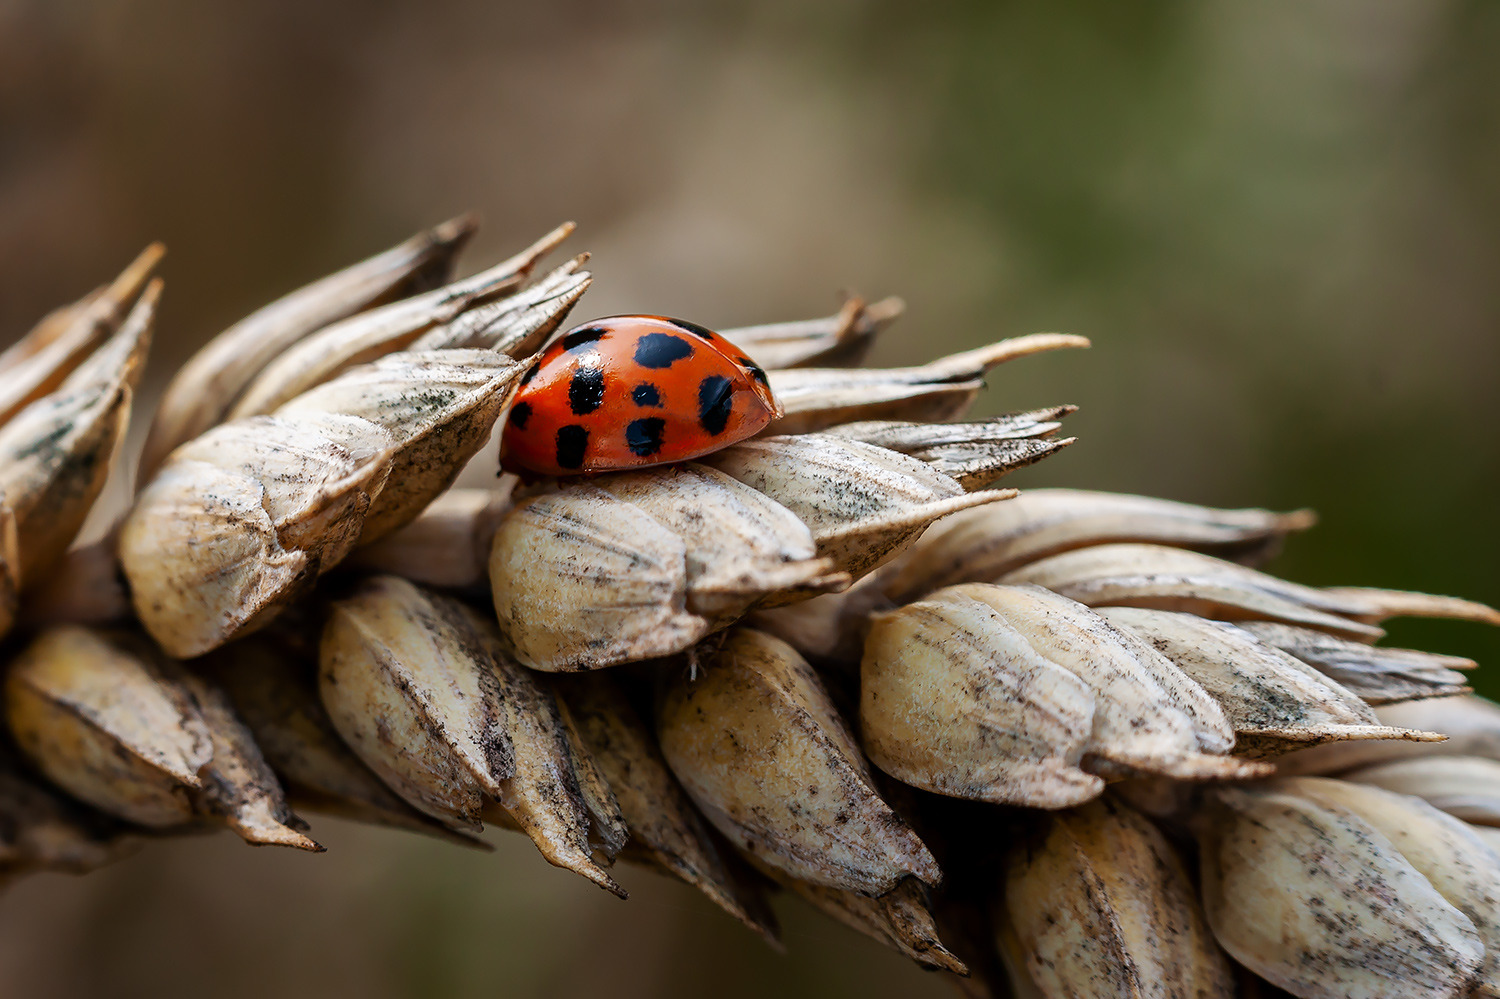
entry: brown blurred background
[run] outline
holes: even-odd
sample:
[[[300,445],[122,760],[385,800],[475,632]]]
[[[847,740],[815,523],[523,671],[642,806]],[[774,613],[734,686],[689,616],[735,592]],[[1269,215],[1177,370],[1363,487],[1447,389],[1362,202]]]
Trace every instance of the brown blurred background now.
[[[1292,543],[1277,568],[1299,581],[1415,587],[1500,602],[1500,445],[1500,6],[1488,0],[1301,0],[1098,3],[637,3],[70,2],[0,0],[0,346],[52,307],[104,281],[149,239],[168,243],[167,294],[150,374],[154,387],[203,340],[267,300],[452,214],[476,209],[485,219],[468,270],[507,254],[566,217],[581,223],[572,248],[593,250],[597,282],[577,316],[662,311],[717,326],[827,314],[843,289],[906,296],[911,311],[878,349],[877,362],[903,364],[1007,335],[1054,328],[1093,336],[1093,352],[1029,359],[993,375],[984,412],[1072,401],[1079,444],[1018,480],[1136,491],[1221,505],[1315,506],[1325,525]],[[226,835],[161,846],[86,879],[39,876],[0,896],[0,978],[5,996],[805,996],[951,994],[899,957],[785,901],[787,956],[778,956],[681,886],[629,870],[627,904],[543,863],[524,839],[499,835],[494,856],[321,820],[326,857],[248,850]],[[1466,625],[1396,626],[1392,639],[1500,663],[1500,637]]]

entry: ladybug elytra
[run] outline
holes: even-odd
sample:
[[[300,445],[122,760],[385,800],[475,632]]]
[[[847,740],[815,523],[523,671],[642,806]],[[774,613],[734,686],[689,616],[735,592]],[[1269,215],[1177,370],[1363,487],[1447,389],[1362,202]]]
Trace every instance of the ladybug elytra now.
[[[545,349],[523,376],[503,430],[502,465],[506,470],[561,476],[661,465],[695,458],[752,436],[782,414],[763,369],[726,338],[695,324],[665,317],[644,315],[603,318],[574,328]]]

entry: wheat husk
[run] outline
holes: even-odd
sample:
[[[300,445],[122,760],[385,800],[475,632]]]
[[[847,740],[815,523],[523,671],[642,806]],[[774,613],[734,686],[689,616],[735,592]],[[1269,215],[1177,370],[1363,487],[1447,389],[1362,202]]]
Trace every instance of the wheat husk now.
[[[1361,600],[1297,584],[1208,555],[1157,545],[1133,544],[1105,544],[1054,555],[1003,575],[1001,582],[1038,584],[1089,606],[1131,606],[1180,611],[1226,620],[1270,620],[1310,627],[1353,638],[1373,640],[1384,635],[1380,629],[1355,619],[1371,609]]]
[[[480,831],[484,818],[499,816],[528,834],[548,862],[574,871],[622,898],[626,894],[595,858],[595,843],[607,863],[627,838],[624,823],[607,788],[600,792],[586,749],[575,740],[550,692],[504,653],[487,623],[456,601],[425,592],[394,576],[365,580],[353,594],[333,603],[319,646],[319,691],[335,729],[361,760],[408,804],[457,831]]]
[[[491,349],[518,359],[529,357],[559,328],[592,282],[592,274],[581,269],[589,254],[580,254],[547,274],[528,287],[495,301],[473,307],[418,337],[408,348],[416,351],[460,348]]]
[[[1375,786],[1401,794],[1419,797],[1443,811],[1472,824],[1487,826],[1500,826],[1500,762],[1489,758],[1445,753],[1386,762],[1349,770],[1340,776],[1347,780]]]
[[[1381,725],[1373,709],[1353,693],[1280,650],[1260,643],[1253,635],[1231,625],[1181,613],[1124,607],[1099,609],[1099,613],[1114,624],[1138,635],[1200,684],[1220,704],[1235,730],[1237,755],[1266,758],[1310,744],[1359,739],[1409,739],[1413,741],[1441,741],[1442,735]]]
[[[54,391],[108,339],[114,336],[137,306],[166,250],[160,243],[151,244],[108,286],[72,305],[49,315],[19,342],[0,355],[0,369],[6,376],[0,383],[0,427],[7,423],[27,406]],[[95,377],[107,377],[106,370],[96,368]]]
[[[303,338],[265,366],[231,407],[226,418],[232,420],[272,413],[301,394],[337,376],[341,371],[408,347],[424,333],[448,323],[470,309],[517,290],[543,256],[563,241],[575,227],[566,222],[520,253],[477,274],[441,288],[350,317]]]
[[[1103,792],[1104,780],[1079,768],[1094,727],[1095,693],[1080,677],[1042,655],[991,606],[963,593],[941,592],[928,599],[876,617],[866,642],[861,671],[860,727],[863,746],[875,766],[903,782],[939,794],[1041,808],[1056,808],[1083,802]]]
[[[1002,922],[1014,936],[1020,962],[1039,996],[1158,996],[1186,999],[1234,996],[1230,965],[1211,935],[1179,853],[1149,821],[1118,801],[1106,798],[1038,820],[1032,838],[1013,845],[1006,858]]]
[[[1110,543],[1135,542],[1182,547],[1233,556],[1236,560],[1255,559],[1279,544],[1288,533],[1310,527],[1313,518],[1307,510],[1283,514],[1258,509],[1224,510],[1133,495],[1070,489],[1030,489],[1014,503],[952,517],[928,531],[884,585],[892,600],[911,600],[937,588],[958,583],[996,580],[1026,565],[1059,553]]]
[[[341,740],[317,693],[315,650],[304,649],[287,634],[262,633],[224,647],[195,664],[219,683],[285,789],[289,801],[299,809],[429,835],[474,848],[489,849],[480,839],[451,829],[411,807],[383,783]]]
[[[1061,334],[1037,334],[1011,339],[941,358],[926,365],[906,368],[845,370],[836,368],[783,370],[770,373],[770,386],[784,407],[784,415],[767,426],[766,434],[806,433],[852,422],[876,420],[939,422],[956,418],[965,411],[981,389],[984,372],[1001,363],[1047,350],[1088,347],[1087,338]]]
[[[738,444],[707,457],[705,462],[789,508],[813,533],[819,555],[853,578],[863,576],[896,555],[933,521],[957,511],[1013,497],[1014,490],[966,493],[962,485],[916,458],[860,441],[817,434],[763,438]]]
[[[718,652],[701,664],[695,681],[682,669],[666,691],[658,719],[658,735],[664,757],[690,797],[714,826],[738,847],[769,867],[810,883],[870,895],[885,894],[910,875],[931,886],[941,880],[941,870],[916,833],[877,795],[857,745],[813,671],[789,646],[771,637],[742,627],[731,632]]]
[[[493,351],[403,352],[352,370],[288,404],[279,414],[225,423],[180,448],[138,497],[119,536],[121,561],[141,623],[172,655],[197,656],[266,624],[358,545],[401,527],[444,490],[486,439],[520,366]]]
[[[1446,697],[1469,692],[1464,675],[1457,670],[1473,669],[1477,665],[1473,660],[1412,650],[1382,647],[1351,641],[1311,629],[1270,622],[1241,621],[1238,626],[1264,643],[1285,651],[1361,697],[1367,703],[1374,705],[1397,703],[1426,697]]]
[[[1220,705],[1195,681],[1145,643],[1133,639],[1084,606],[1041,587],[964,584],[945,591],[969,597],[991,606],[1012,626],[1023,632],[1037,652],[1080,677],[1095,693],[1094,724],[1086,747],[1086,768],[1109,775],[1154,774],[1199,779],[1248,777],[1266,773],[1265,766],[1225,757],[1234,742],[1233,730]]]
[[[1306,999],[1459,997],[1471,994],[1485,948],[1472,922],[1445,899],[1377,829],[1347,807],[1326,804],[1274,787],[1218,790],[1193,821],[1200,848],[1203,901],[1208,921],[1218,941],[1232,957],[1271,983]]]
[[[622,858],[644,863],[697,888],[717,906],[775,946],[780,946],[776,922],[761,892],[751,880],[737,875],[705,822],[666,765],[653,735],[613,679],[603,672],[557,679],[553,687],[561,704],[565,705],[594,761],[614,793],[630,836]]]
[[[1017,469],[1028,466],[1076,442],[1076,438],[1057,438],[1052,435],[1061,427],[1060,418],[1076,411],[1076,406],[1058,406],[1040,410],[1008,414],[979,422],[930,424],[895,421],[866,421],[829,427],[827,434],[858,440],[919,459],[937,471],[954,479],[970,493]]]
[[[0,502],[14,519],[15,559],[8,572],[25,588],[41,569],[57,561],[72,542],[101,491],[125,432],[134,390],[144,364],[162,286],[158,279],[148,284],[120,326],[87,360],[77,366],[51,393],[35,400],[0,429]]]
[[[76,874],[87,873],[130,854],[139,846],[139,839],[130,835],[129,828],[123,823],[64,796],[26,770],[9,750],[0,751],[0,882],[40,871],[56,871]]]
[[[513,504],[514,476],[501,479],[495,489],[453,488],[441,493],[415,519],[374,542],[355,549],[344,563],[345,568],[397,575],[422,585],[451,589],[473,589],[488,586],[488,562],[496,529]]]
[[[321,847],[301,834],[304,825],[288,808],[279,784],[218,688],[154,654],[145,642],[75,626],[61,626],[42,632],[13,662],[6,681],[6,718],[20,751],[34,767],[69,793],[113,816],[158,830],[184,826],[201,819],[219,820],[251,843],[284,845],[317,852]]]
[[[455,258],[477,227],[472,217],[459,217],[418,234],[392,248],[289,293],[234,324],[202,346],[176,373],[159,400],[139,465],[142,478],[151,476],[175,447],[195,437],[222,421],[244,389],[268,363],[310,334],[326,326],[385,303],[440,286],[450,278]]]
[[[892,297],[868,304],[855,295],[847,299],[838,313],[825,318],[758,325],[720,330],[720,334],[744,350],[767,370],[813,366],[824,367],[855,367],[862,362],[876,336],[900,316],[905,306],[901,299]]]
[[[681,652],[773,595],[809,595],[846,585],[849,578],[819,556],[808,526],[774,500],[707,466],[688,463],[571,483],[519,502],[495,532],[489,573],[499,625],[522,663],[538,670],[567,671],[594,669]]]

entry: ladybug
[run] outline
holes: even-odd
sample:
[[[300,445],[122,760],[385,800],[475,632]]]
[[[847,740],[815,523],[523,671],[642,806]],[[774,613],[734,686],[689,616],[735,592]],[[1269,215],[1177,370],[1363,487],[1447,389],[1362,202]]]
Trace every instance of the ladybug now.
[[[557,476],[593,473],[666,464],[697,457],[753,436],[782,413],[764,370],[727,339],[697,324],[660,316],[641,315],[604,318],[573,328],[543,351],[522,377],[502,434],[502,467],[507,471]]]

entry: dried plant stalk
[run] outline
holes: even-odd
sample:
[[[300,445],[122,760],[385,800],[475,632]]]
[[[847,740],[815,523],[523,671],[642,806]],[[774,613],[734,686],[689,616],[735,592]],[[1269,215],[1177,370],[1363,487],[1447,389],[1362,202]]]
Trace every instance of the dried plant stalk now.
[[[479,276],[444,284],[472,224],[461,218],[286,297],[224,332],[178,374],[151,430],[144,489],[117,537],[137,622],[125,612],[112,537],[65,553],[117,450],[159,292],[153,247],[114,283],[47,317],[0,360],[0,626],[27,631],[7,667],[4,717],[17,757],[0,750],[0,880],[39,870],[87,870],[116,857],[140,837],[227,825],[248,841],[318,850],[286,803],[474,845],[484,822],[526,833],[547,860],[623,897],[611,865],[622,858],[680,878],[774,945],[777,929],[764,894],[774,883],[925,966],[961,976],[968,996],[1016,995],[1259,996],[1265,979],[1304,997],[1500,997],[1500,857],[1484,839],[1500,826],[1500,706],[1460,695],[1469,660],[1373,646],[1385,618],[1408,614],[1500,623],[1500,613],[1466,600],[1383,590],[1303,587],[1255,570],[1311,514],[1208,508],[1101,492],[981,488],[1072,442],[1056,436],[1068,405],[955,424],[995,363],[1088,341],[1050,334],[1005,341],[908,369],[849,370],[900,304],[851,301],[833,318],[728,331],[772,372],[788,414],[759,437],[677,466],[453,492],[454,477],[487,441],[527,358],[552,336],[592,281],[582,254],[525,284],[570,225]],[[1175,840],[1198,838],[1202,898],[1184,875]],[[1266,775],[1339,769],[1348,777],[1225,784]],[[184,669],[136,633],[139,622],[174,656],[212,655]],[[1247,968],[1235,980],[1210,934]],[[858,739],[840,711],[858,710]]]

